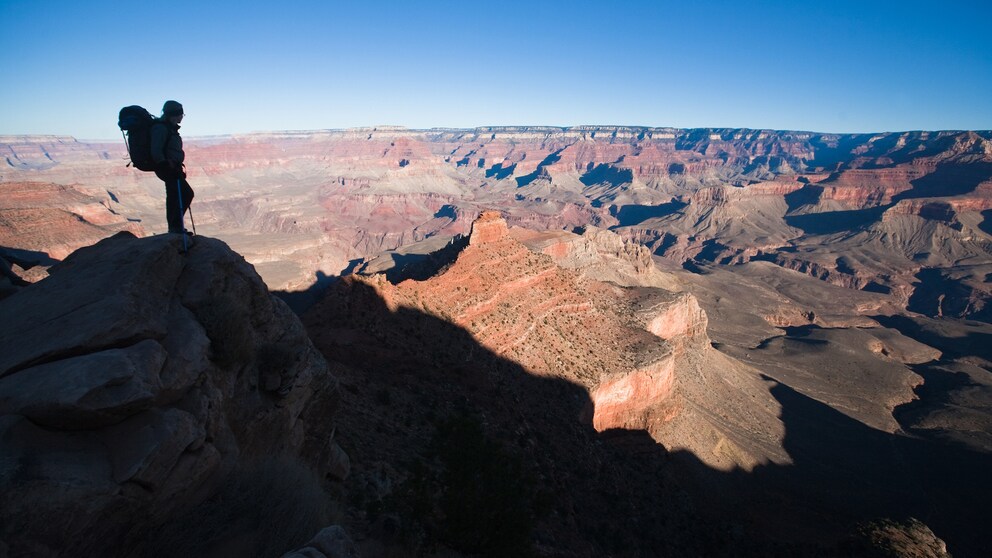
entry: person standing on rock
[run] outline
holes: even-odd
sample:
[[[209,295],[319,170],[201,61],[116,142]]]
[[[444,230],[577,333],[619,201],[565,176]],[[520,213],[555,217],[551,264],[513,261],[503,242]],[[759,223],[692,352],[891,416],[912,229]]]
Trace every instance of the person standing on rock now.
[[[189,234],[184,227],[184,216],[194,196],[194,192],[187,181],[184,166],[185,155],[179,129],[184,116],[183,106],[178,101],[168,100],[163,104],[162,117],[151,127],[151,154],[155,163],[155,174],[165,183],[166,195],[166,214],[169,233]]]

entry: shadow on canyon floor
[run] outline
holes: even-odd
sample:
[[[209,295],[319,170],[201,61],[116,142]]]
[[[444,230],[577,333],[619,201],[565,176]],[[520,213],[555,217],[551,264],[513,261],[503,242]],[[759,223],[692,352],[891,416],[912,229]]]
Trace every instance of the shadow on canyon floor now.
[[[595,165],[590,162],[586,168],[586,172],[581,175],[579,179],[582,184],[586,186],[592,186],[598,184],[607,184],[613,187],[617,187],[633,182],[633,172],[632,170],[614,166],[608,163],[602,163]]]
[[[819,202],[821,196],[824,190],[822,186],[811,184],[807,182],[802,188],[784,195],[784,199],[787,205],[787,213],[791,213],[803,206],[809,205],[813,205]]]
[[[816,147],[814,151],[814,158],[810,162],[810,166],[814,168],[820,168],[830,171],[836,170],[850,159],[850,152],[859,145],[867,142],[873,136],[869,134],[845,135],[836,135],[828,134],[815,136],[811,141]]]
[[[789,226],[800,229],[806,234],[816,235],[821,234],[830,234],[858,230],[878,221],[886,210],[890,208],[892,204],[857,210],[788,215],[783,218]]]
[[[655,206],[645,205],[625,205],[612,207],[611,211],[617,219],[619,223],[610,229],[637,225],[649,219],[664,217],[673,214],[686,207],[688,204],[684,202],[673,200],[673,201]]]
[[[0,299],[15,293],[17,289],[30,285],[27,280],[14,270],[14,266],[26,271],[37,266],[49,267],[60,262],[45,252],[17,249],[0,246]]]
[[[322,300],[303,317],[311,336],[341,381],[343,394],[337,439],[352,458],[353,474],[346,484],[350,506],[350,529],[381,538],[383,521],[403,526],[390,531],[398,546],[441,544],[484,555],[507,550],[498,546],[509,528],[531,534],[521,542],[536,552],[551,549],[571,555],[821,556],[846,555],[838,544],[858,522],[882,517],[922,519],[947,541],[954,556],[983,556],[992,549],[982,531],[992,520],[988,505],[992,455],[876,430],[767,377],[786,429],[784,445],[793,462],[789,465],[760,465],[752,471],[715,471],[690,452],[668,452],[642,431],[596,432],[592,426],[593,405],[585,388],[564,379],[538,377],[478,344],[466,330],[413,308],[391,308],[374,289],[360,282],[343,280],[330,287]],[[466,496],[449,473],[457,463],[477,463],[470,447],[495,447],[502,469],[492,476],[480,470]],[[445,447],[444,426],[466,415],[475,423],[484,442]],[[518,493],[527,485],[543,487],[528,498]]]
[[[517,187],[520,188],[531,184],[545,172],[546,167],[560,160],[562,149],[550,154],[538,164],[534,171],[526,175],[516,178]]]
[[[14,248],[0,246],[0,257],[13,264],[16,264],[25,269],[40,265],[48,267],[60,262],[60,260],[51,257],[47,252]]]
[[[897,330],[904,335],[937,349],[943,353],[945,358],[977,357],[992,363],[992,335],[987,332],[988,324],[983,322],[953,321],[950,326],[938,319],[920,317],[916,318],[898,315],[879,315],[870,317],[885,327]]]
[[[967,316],[971,319],[986,322],[992,322],[992,306],[975,305],[973,295],[975,290],[973,286],[949,276],[948,270],[936,268],[924,268],[915,275],[914,289],[907,303],[907,310],[929,316]]]
[[[272,294],[287,304],[298,316],[304,313],[318,301],[322,293],[328,289],[330,285],[339,280],[340,276],[330,276],[318,270],[315,274],[314,281],[307,289],[296,291],[271,291]]]
[[[913,188],[892,197],[893,203],[906,199],[913,199],[935,197],[947,197],[972,193],[981,183],[992,177],[992,163],[973,163],[969,164],[950,164],[938,165],[932,173],[911,181]]]
[[[982,222],[977,227],[983,232],[987,234],[992,235],[992,210],[986,210],[981,212],[983,218]]]

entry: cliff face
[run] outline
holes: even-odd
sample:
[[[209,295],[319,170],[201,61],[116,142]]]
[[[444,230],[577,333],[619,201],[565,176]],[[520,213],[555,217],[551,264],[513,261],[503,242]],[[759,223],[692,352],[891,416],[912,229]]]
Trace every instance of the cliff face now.
[[[577,271],[587,279],[605,281],[624,286],[634,286],[655,287],[673,291],[681,290],[681,286],[672,274],[663,272],[656,267],[649,249],[642,245],[625,240],[616,233],[589,226],[577,233],[559,230],[537,231],[516,227],[509,231],[510,236],[527,246],[530,250],[548,255],[561,267]]]
[[[163,525],[210,498],[231,474],[266,458],[298,462],[321,476],[346,477],[347,459],[332,439],[338,385],[294,314],[270,294],[254,270],[222,242],[201,236],[187,256],[180,253],[179,241],[161,236],[141,239],[122,233],[75,252],[52,269],[49,277],[1,301],[0,347],[0,437],[4,458],[0,464],[2,541],[13,555],[131,555],[145,551]],[[218,552],[227,541],[220,536],[195,542],[215,545]],[[173,532],[175,549],[191,541]]]

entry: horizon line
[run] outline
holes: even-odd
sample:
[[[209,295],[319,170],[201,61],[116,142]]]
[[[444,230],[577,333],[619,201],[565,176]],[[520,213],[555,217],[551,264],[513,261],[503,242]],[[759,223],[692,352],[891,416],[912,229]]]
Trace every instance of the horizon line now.
[[[805,134],[827,136],[851,136],[885,134],[928,133],[964,133],[968,132],[992,134],[992,129],[945,129],[933,130],[917,129],[884,131],[829,132],[811,130],[738,127],[725,126],[691,127],[602,124],[583,124],[567,126],[549,125],[485,125],[473,127],[452,127],[442,126],[426,128],[420,128],[395,125],[382,124],[375,125],[340,128],[288,129],[278,130],[260,130],[222,134],[188,135],[185,139],[215,139],[220,138],[287,134],[292,135],[358,132],[408,132],[419,133],[442,132],[509,132],[525,130],[540,131],[586,131],[590,132],[627,130],[645,132],[680,132],[703,131]],[[114,137],[100,138],[89,138],[77,137],[71,134],[46,133],[26,133],[18,134],[0,133],[0,142],[7,142],[11,140],[50,139],[70,140],[81,143],[88,143],[114,141]]]

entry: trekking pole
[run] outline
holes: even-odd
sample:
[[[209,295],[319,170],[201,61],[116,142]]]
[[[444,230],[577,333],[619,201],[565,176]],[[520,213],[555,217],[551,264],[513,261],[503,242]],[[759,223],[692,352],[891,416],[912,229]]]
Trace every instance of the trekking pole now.
[[[184,214],[183,207],[181,189],[182,179],[181,177],[177,179],[178,202],[179,206],[178,209],[180,213],[181,226],[180,233],[183,239],[183,243],[184,253],[188,253],[187,238],[185,233],[184,222]]]
[[[194,220],[192,215],[191,204],[190,206],[187,210],[190,216],[192,229],[193,229],[193,235],[196,236],[196,229]]]
[[[122,130],[122,137],[124,138],[126,150],[128,156],[129,162],[126,166],[127,167],[131,166],[132,164],[129,146],[128,139],[123,129]]]

